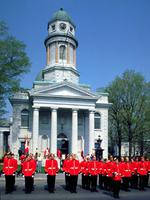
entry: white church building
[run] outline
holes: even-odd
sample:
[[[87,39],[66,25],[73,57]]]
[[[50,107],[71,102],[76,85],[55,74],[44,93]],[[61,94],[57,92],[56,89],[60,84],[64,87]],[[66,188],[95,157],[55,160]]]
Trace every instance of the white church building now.
[[[17,154],[20,147],[24,150],[25,142],[28,139],[29,151],[35,154],[35,152],[43,153],[46,148],[48,147],[52,153],[56,154],[58,149],[64,154],[71,153],[79,154],[83,151],[84,154],[89,154],[94,153],[99,136],[102,139],[101,146],[103,150],[103,157],[107,159],[108,153],[108,110],[110,105],[108,102],[108,93],[92,92],[89,86],[85,84],[80,84],[79,79],[80,75],[77,69],[76,62],[76,51],[78,46],[78,42],[75,36],[76,27],[68,13],[61,8],[60,10],[53,14],[52,18],[48,23],[48,35],[44,42],[46,49],[46,65],[40,72],[34,81],[32,89],[27,91],[21,92],[14,94],[10,101],[13,109],[12,122],[9,131],[8,141],[11,151]],[[4,132],[0,131],[1,139],[4,139]]]

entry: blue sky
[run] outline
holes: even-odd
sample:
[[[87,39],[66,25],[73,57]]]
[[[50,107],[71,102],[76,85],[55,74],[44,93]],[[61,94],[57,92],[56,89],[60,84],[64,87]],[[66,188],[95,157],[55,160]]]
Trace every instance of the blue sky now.
[[[21,85],[26,88],[31,88],[34,80],[39,71],[45,66],[46,60],[46,53],[44,44],[44,40],[47,35],[47,24],[53,13],[62,7],[69,13],[76,25],[76,34],[79,44],[77,51],[77,68],[80,73],[80,82],[91,85],[93,91],[97,88],[107,86],[117,75],[121,75],[126,69],[132,69],[143,74],[147,81],[150,81],[150,0],[0,0],[0,19],[5,21],[8,24],[10,33],[27,45],[26,51],[30,59],[32,64],[30,73],[22,77]]]

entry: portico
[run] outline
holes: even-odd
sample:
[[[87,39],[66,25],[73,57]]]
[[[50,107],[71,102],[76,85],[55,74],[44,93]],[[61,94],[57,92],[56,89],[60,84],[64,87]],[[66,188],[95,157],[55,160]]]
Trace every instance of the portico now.
[[[94,148],[94,137],[95,139],[94,132],[94,127],[93,123],[94,119],[94,110],[84,109],[86,110],[74,108],[69,108],[53,107],[47,108],[43,107],[50,113],[49,123],[50,121],[50,127],[48,136],[49,138],[49,142],[50,152],[56,154],[57,152],[57,136],[63,131],[67,136],[69,140],[69,150],[68,148],[69,153],[73,153],[77,154],[79,153],[78,144],[78,139],[80,131],[79,128],[78,124],[79,121],[78,117],[79,113],[83,113],[83,118],[84,124],[81,125],[84,126],[84,149],[80,149],[80,151],[82,150],[87,153],[90,154],[93,152]],[[35,153],[39,146],[39,137],[42,132],[40,133],[39,125],[40,123],[39,119],[40,111],[44,108],[42,107],[33,107],[33,138],[32,145],[33,153]],[[59,122],[60,120],[61,122],[61,117],[59,111],[61,111],[61,113],[65,112],[65,116],[67,111],[68,113],[69,111],[69,118],[71,115],[71,120],[70,129],[66,129],[65,126],[63,129],[58,128],[58,123],[59,123],[57,119],[60,118]]]

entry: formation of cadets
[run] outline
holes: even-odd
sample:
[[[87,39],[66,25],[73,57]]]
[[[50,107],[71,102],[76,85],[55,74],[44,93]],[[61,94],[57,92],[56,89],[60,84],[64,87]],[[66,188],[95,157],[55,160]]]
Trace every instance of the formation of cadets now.
[[[112,156],[111,156],[103,161],[101,159],[100,161],[96,160],[96,156],[94,155],[90,157],[89,155],[83,157],[83,160],[79,162],[75,154],[70,154],[72,155],[67,155],[66,159],[63,161],[62,170],[65,174],[65,179],[66,189],[72,193],[76,193],[77,184],[78,180],[78,175],[81,174],[82,178],[82,188],[86,190],[90,190],[92,192],[97,192],[97,187],[105,190],[112,191],[114,198],[119,198],[120,188],[126,191],[130,191],[129,187],[130,188],[145,190],[145,187],[148,187],[149,176],[150,172],[150,161],[145,159],[143,156],[140,159],[137,157],[130,160],[128,157],[121,157],[120,161]],[[32,154],[21,157],[21,171],[25,179],[25,192],[30,193],[34,188],[34,175],[36,171],[36,161]],[[18,165],[17,161],[14,157],[13,153],[9,152],[4,158],[3,173],[5,174],[6,188],[6,193],[12,192],[15,188],[15,173],[18,169]],[[44,168],[47,175],[47,180],[48,190],[50,193],[54,193],[55,187],[55,183],[56,175],[59,171],[58,163],[55,158],[54,154],[49,154],[46,159]]]

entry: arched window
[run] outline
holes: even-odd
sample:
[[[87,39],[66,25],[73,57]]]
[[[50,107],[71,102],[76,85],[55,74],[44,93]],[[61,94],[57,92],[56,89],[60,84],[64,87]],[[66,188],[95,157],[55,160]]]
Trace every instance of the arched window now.
[[[95,113],[94,117],[95,121],[94,119],[95,123],[95,129],[101,129],[101,115],[99,113]]]
[[[29,125],[29,111],[25,109],[23,111],[22,109],[21,116],[21,126],[24,127],[28,127]]]
[[[59,58],[62,60],[66,60],[66,47],[63,45],[62,44],[59,48]]]

